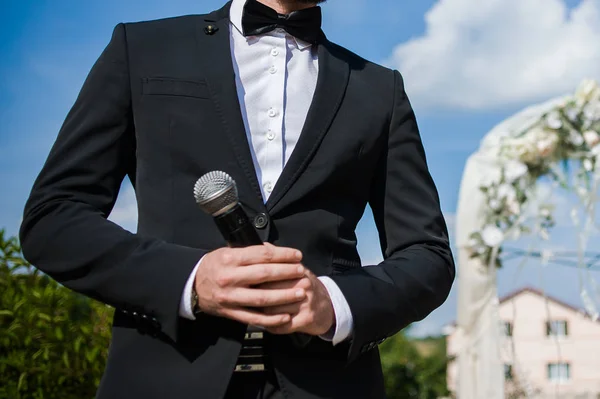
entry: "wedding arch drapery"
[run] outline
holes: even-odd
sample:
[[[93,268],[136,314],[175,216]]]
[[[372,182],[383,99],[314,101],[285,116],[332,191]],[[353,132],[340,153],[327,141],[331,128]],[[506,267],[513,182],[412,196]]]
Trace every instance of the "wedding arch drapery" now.
[[[486,222],[485,218],[488,202],[480,188],[491,180],[497,179],[507,161],[500,151],[500,142],[506,138],[518,135],[540,120],[542,116],[564,101],[566,97],[560,97],[525,109],[501,123],[489,132],[482,141],[479,150],[470,156],[466,164],[461,183],[458,203],[455,235],[458,252],[458,314],[455,335],[460,348],[457,355],[458,367],[457,394],[458,399],[504,399],[504,376],[500,350],[501,343],[496,274],[496,267],[487,263],[480,257],[472,257],[471,233],[482,230]]]

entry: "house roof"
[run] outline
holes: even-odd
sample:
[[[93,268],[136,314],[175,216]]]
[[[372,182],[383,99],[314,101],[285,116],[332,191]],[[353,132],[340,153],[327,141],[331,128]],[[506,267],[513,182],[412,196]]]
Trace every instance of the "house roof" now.
[[[555,303],[559,305],[581,314],[591,319],[590,314],[584,309],[570,304],[557,298],[547,294],[540,290],[529,286],[526,286],[501,297],[499,300],[501,304],[509,301],[522,294],[527,293],[531,293],[539,296]],[[457,326],[457,322],[454,321],[444,326],[446,330],[443,334],[448,336],[451,332],[451,329]],[[596,322],[600,323],[600,318]]]
[[[587,315],[587,313],[584,309],[577,307],[550,295],[538,289],[531,287],[524,287],[514,291],[500,298],[500,302],[501,304],[510,300],[524,293],[531,293],[547,299],[557,304],[572,310],[576,312],[582,313]]]

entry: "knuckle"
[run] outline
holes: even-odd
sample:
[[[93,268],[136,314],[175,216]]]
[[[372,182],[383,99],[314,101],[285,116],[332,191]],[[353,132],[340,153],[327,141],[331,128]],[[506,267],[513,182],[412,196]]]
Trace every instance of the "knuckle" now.
[[[263,307],[267,305],[268,303],[268,299],[264,296],[258,296],[255,300],[255,302],[256,306],[261,307]]]
[[[316,321],[315,316],[313,312],[307,312],[305,315],[304,320],[306,325],[310,325],[314,323]]]
[[[272,273],[271,268],[270,268],[266,265],[262,265],[258,273],[258,277],[261,281],[265,281],[269,278]]]
[[[312,288],[313,284],[310,278],[306,277],[300,281],[300,287],[305,289],[309,289]]]
[[[271,261],[274,257],[274,252],[273,248],[265,246],[262,248],[262,252],[261,254],[263,258],[267,261]]]
[[[227,275],[223,274],[219,274],[215,279],[215,283],[221,288],[223,288],[231,284],[231,278]]]
[[[218,290],[214,292],[213,293],[213,300],[216,304],[221,305],[225,304],[227,301],[227,296],[224,291]]]
[[[232,251],[226,250],[224,250],[221,254],[221,262],[226,265],[230,265],[233,264],[234,258]]]

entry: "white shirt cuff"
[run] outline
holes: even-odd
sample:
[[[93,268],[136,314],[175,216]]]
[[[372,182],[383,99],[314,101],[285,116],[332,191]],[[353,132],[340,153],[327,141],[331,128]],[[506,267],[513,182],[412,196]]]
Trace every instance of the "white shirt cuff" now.
[[[191,298],[193,286],[195,282],[195,278],[197,270],[204,257],[202,257],[198,262],[192,272],[187,281],[181,298],[179,310],[179,315],[184,318],[191,320],[195,320],[196,319],[192,309]]]
[[[353,329],[353,319],[349,305],[346,299],[337,284],[330,278],[326,276],[319,277],[319,279],[323,284],[327,290],[332,302],[333,308],[335,314],[336,324],[335,329],[319,337],[322,339],[332,342],[334,346],[344,341],[351,336]]]

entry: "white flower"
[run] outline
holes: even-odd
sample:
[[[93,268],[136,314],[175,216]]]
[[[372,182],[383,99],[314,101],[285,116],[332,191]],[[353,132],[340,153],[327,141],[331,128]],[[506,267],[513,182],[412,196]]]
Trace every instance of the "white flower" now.
[[[504,235],[502,231],[498,227],[491,225],[484,227],[481,233],[482,238],[485,244],[490,247],[496,247],[500,245],[504,239]]]
[[[538,126],[533,128],[522,137],[521,137],[513,143],[518,153],[518,158],[527,163],[530,162],[534,163],[539,161],[541,158],[546,157],[553,153],[559,140],[558,135],[555,131],[549,130]]]
[[[540,211],[540,215],[545,218],[548,218],[551,214],[550,210],[547,208],[542,208]]]
[[[584,169],[589,172],[593,170],[593,165],[591,160],[589,159],[584,159],[583,164]]]
[[[571,130],[569,134],[569,140],[573,145],[577,146],[581,146],[585,141],[583,137],[579,132],[575,130]]]
[[[489,187],[499,183],[502,177],[500,168],[494,168],[485,173],[485,174],[482,178],[481,183],[482,187]]]
[[[489,202],[489,206],[493,211],[497,211],[500,210],[502,205],[500,201],[496,199],[491,199]]]
[[[577,90],[575,94],[575,98],[578,104],[583,104],[600,98],[600,88],[596,82],[592,80],[584,80],[581,84]]]
[[[498,187],[497,194],[497,196],[501,199],[512,199],[516,197],[516,191],[514,187],[512,185],[508,184],[503,184]]]
[[[524,163],[514,160],[507,162],[504,166],[504,172],[506,180],[511,183],[523,176],[528,172],[528,168]]]
[[[513,198],[512,198],[507,201],[507,208],[510,213],[514,215],[516,215],[520,214],[521,210],[520,204]]]
[[[585,106],[583,110],[584,114],[585,117],[588,122],[600,120],[600,103],[596,102],[594,102]]]
[[[583,138],[588,146],[591,148],[600,143],[600,136],[597,132],[593,131],[590,130],[583,133]]]
[[[547,138],[537,142],[537,148],[541,157],[546,157],[553,153],[557,143],[557,139],[553,138]]]
[[[568,118],[571,122],[576,122],[578,119],[580,111],[576,108],[571,108],[566,111],[566,114]]]
[[[548,127],[555,130],[560,129],[563,125],[563,123],[559,113],[557,112],[553,112],[547,116],[546,119],[546,123]]]
[[[539,233],[541,238],[546,241],[549,240],[550,237],[548,231],[545,229],[541,229]]]

